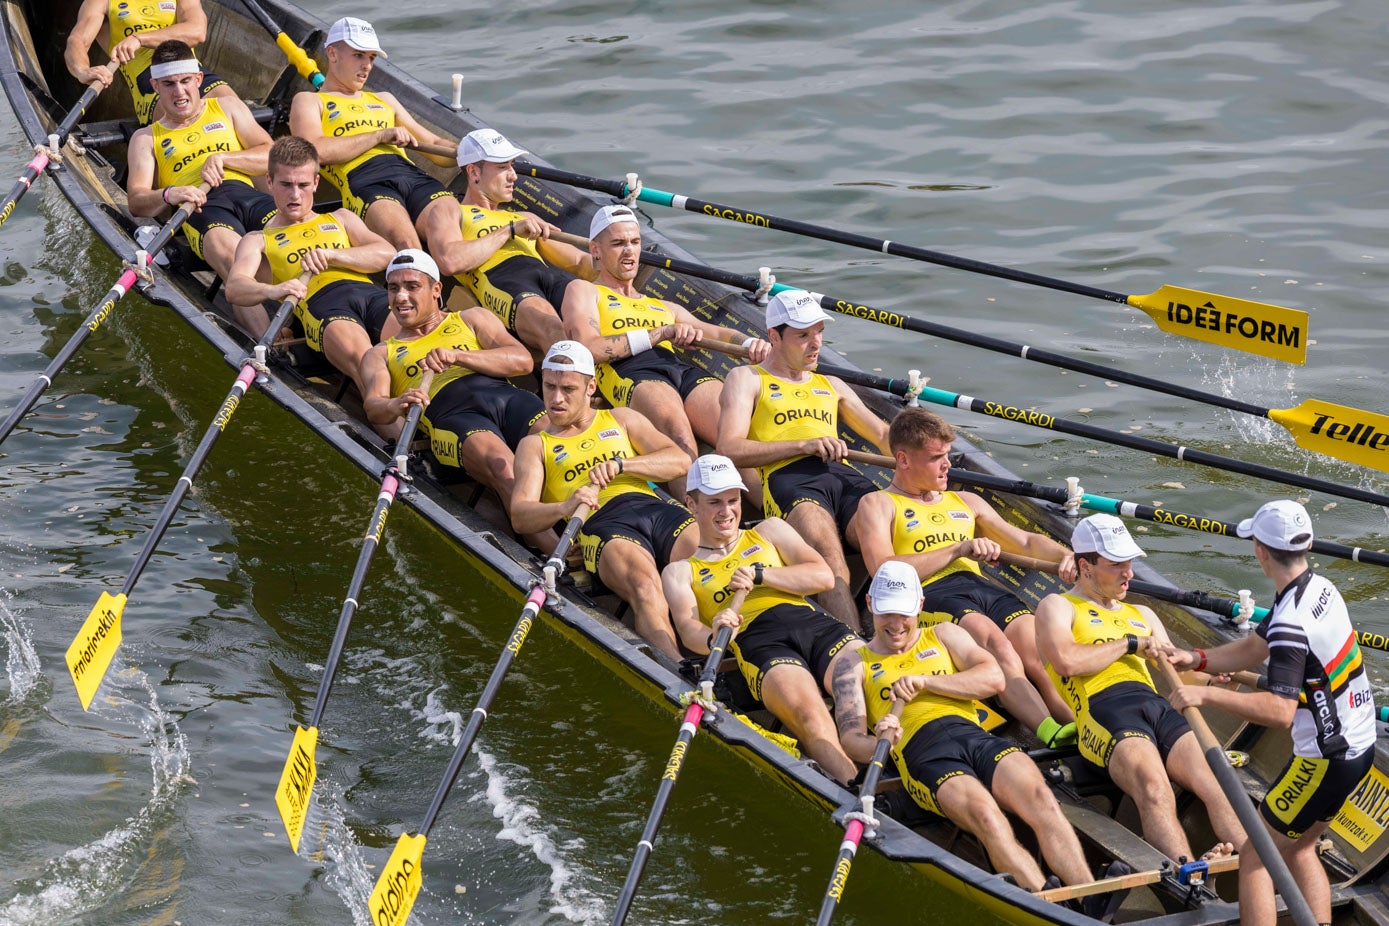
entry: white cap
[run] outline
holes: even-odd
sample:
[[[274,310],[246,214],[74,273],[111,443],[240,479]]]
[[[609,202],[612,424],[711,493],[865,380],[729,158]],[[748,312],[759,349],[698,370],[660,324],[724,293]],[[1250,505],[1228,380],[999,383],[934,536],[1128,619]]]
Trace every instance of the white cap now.
[[[1076,553],[1096,553],[1113,562],[1126,562],[1146,555],[1133,539],[1123,521],[1114,515],[1106,514],[1094,514],[1078,522],[1072,536],[1072,550]]]
[[[606,229],[613,224],[628,222],[635,224],[640,224],[636,214],[631,208],[625,205],[611,205],[600,208],[591,219],[589,234],[590,240],[595,239]]]
[[[705,454],[696,459],[687,476],[686,490],[691,492],[696,491],[707,494],[716,494],[731,489],[748,490],[737,468],[728,457],[716,454]]]
[[[766,327],[770,329],[782,325],[788,325],[797,329],[808,328],[819,322],[826,321],[830,318],[822,309],[817,298],[806,290],[788,289],[778,293],[769,300],[766,310]]]
[[[393,257],[386,269],[387,278],[396,270],[406,269],[415,270],[425,274],[436,282],[441,282],[440,272],[436,263],[429,254],[420,249],[408,248],[400,251]]]
[[[924,597],[919,576],[913,567],[903,561],[889,560],[881,565],[874,576],[868,593],[870,609],[877,614],[895,614],[915,616],[920,613]]]
[[[383,58],[388,57],[380,46],[375,29],[369,22],[358,18],[344,17],[331,24],[324,45],[331,45],[341,42],[358,51],[375,52]]]
[[[562,340],[556,342],[551,346],[542,363],[542,370],[552,370],[562,372],[576,372],[590,377],[595,375],[595,368],[592,354],[581,342],[570,340]],[[555,358],[567,358],[571,363],[555,363]]]
[[[481,161],[496,163],[506,163],[529,153],[513,145],[505,136],[493,129],[486,128],[470,132],[460,140],[457,150],[457,163],[460,167]]]
[[[1286,551],[1304,551],[1310,548],[1314,536],[1309,516],[1303,505],[1291,500],[1276,500],[1263,504],[1252,517],[1241,521],[1237,526],[1237,535],[1242,538],[1253,537],[1268,547]]]

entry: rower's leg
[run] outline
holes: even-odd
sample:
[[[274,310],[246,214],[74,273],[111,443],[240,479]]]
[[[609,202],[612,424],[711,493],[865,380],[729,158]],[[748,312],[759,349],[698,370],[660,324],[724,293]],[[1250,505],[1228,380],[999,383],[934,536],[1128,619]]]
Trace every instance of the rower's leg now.
[[[720,411],[720,399],[723,382],[712,380],[698,384],[684,399],[684,409],[694,435],[701,441],[710,446],[714,446],[717,440]]]
[[[322,335],[323,353],[336,369],[353,379],[357,386],[360,394],[365,394],[360,376],[359,365],[361,358],[373,345],[370,337],[361,324],[349,319],[340,318],[329,321],[324,327]],[[398,330],[398,324],[392,314],[386,322],[393,329],[389,334],[383,329],[383,340]],[[397,421],[393,434],[387,435],[392,437],[398,435],[400,427]]]
[[[231,229],[224,227],[215,227],[207,230],[200,241],[204,261],[210,266],[219,278],[225,281],[229,274],[236,247],[242,237]],[[258,338],[263,334],[271,318],[262,304],[235,305],[231,306],[237,324],[253,337]]]
[[[389,200],[377,200],[367,208],[364,219],[368,227],[379,235],[387,239],[396,250],[420,247],[419,237],[406,209],[400,203]]]
[[[1263,822],[1283,857],[1318,923],[1331,923],[1331,898],[1328,876],[1315,850],[1326,827],[1326,823],[1318,822],[1301,837],[1295,840],[1269,827]],[[1276,918],[1275,886],[1266,868],[1251,844],[1240,845],[1239,900],[1241,924],[1248,926],[1274,922]]]
[[[521,300],[516,307],[516,334],[523,343],[543,355],[554,342],[564,338],[564,326],[554,306],[542,296],[531,296]]]
[[[635,630],[646,641],[673,659],[679,660],[681,656],[675,637],[655,560],[649,552],[639,544],[615,537],[604,544],[598,563],[598,575],[606,586],[628,603],[633,613]]]
[[[1184,857],[1189,860],[1194,858],[1189,842],[1178,819],[1174,793],[1156,745],[1145,737],[1131,736],[1120,739],[1114,747],[1108,766],[1109,775],[1134,802],[1140,817],[1144,839],[1174,861]],[[1204,766],[1204,759],[1198,754],[1194,760]]]
[[[1085,883],[1092,880],[1080,842],[1034,762],[1023,752],[1008,755],[1000,761],[995,771],[991,789],[999,804],[1006,810],[1020,817],[1035,833],[1043,857],[1052,870],[1067,884]]]
[[[1167,771],[1171,779],[1198,797],[1206,808],[1211,825],[1216,835],[1222,841],[1239,847],[1246,841],[1247,835],[1234,810],[1205,758],[1194,733],[1189,732],[1182,735],[1173,746],[1167,758]]]
[[[978,612],[968,612],[957,622],[971,637],[991,654],[999,664],[1005,676],[1005,689],[999,698],[1008,713],[1031,730],[1035,730],[1050,715],[1042,698],[1027,677],[1022,661],[1005,634],[988,616]]]
[[[461,449],[461,462],[465,471],[498,494],[503,504],[509,519],[514,481],[514,456],[511,450],[498,435],[490,431],[477,431],[464,439]],[[543,553],[553,552],[558,540],[553,528],[542,532],[523,535],[524,540]]]
[[[419,240],[435,260],[442,276],[452,276],[475,268],[457,265],[456,261],[462,242],[460,203],[452,195],[432,200],[421,212],[415,225]]]
[[[651,421],[661,433],[669,437],[692,461],[699,456],[697,444],[678,392],[669,383],[648,380],[635,384],[628,406],[641,413]],[[677,499],[684,498],[685,479],[682,474],[666,484],[667,491]]]
[[[1074,721],[1074,713],[1054,684],[1046,669],[1037,647],[1035,629],[1035,615],[1028,613],[1014,618],[1006,627],[1005,636],[1018,655],[1027,677],[1040,695],[1051,717],[1062,725]]]
[[[835,587],[815,596],[820,605],[851,628],[860,627],[859,615],[849,590],[850,572],[842,547],[834,517],[828,510],[812,502],[802,502],[791,510],[784,518],[827,562],[835,576]]]
[[[770,711],[790,729],[804,753],[818,764],[831,777],[842,784],[852,780],[857,772],[856,766],[843,751],[836,727],[825,705],[822,692],[810,672],[803,666],[788,663],[773,666],[762,678],[761,700]]]
[[[1029,891],[1039,891],[1044,885],[1045,879],[1035,859],[1017,841],[1010,823],[994,798],[978,779],[966,774],[958,774],[942,783],[935,793],[936,803],[950,820],[977,837],[983,844],[993,867],[997,872],[1011,874],[1020,886]]]

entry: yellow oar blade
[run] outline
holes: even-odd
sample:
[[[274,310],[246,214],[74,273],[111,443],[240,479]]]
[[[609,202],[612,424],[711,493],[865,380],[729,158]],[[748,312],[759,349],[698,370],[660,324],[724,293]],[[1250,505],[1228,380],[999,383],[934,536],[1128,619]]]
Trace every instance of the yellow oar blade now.
[[[66,662],[84,710],[88,709],[121,642],[120,620],[128,597],[124,594],[113,595],[104,591],[66,652]]]
[[[1304,311],[1167,285],[1150,294],[1128,296],[1128,304],[1149,314],[1161,329],[1169,333],[1290,363],[1305,364],[1309,331],[1309,315]]]
[[[316,776],[315,752],[319,732],[317,727],[304,728],[298,726],[275,795],[275,802],[287,832],[293,851],[297,854]]]
[[[373,926],[404,926],[422,885],[422,856],[427,838],[423,835],[402,834],[369,899],[369,912]]]
[[[1291,409],[1271,409],[1268,417],[1289,431],[1299,446],[1329,456],[1389,473],[1389,416],[1318,400],[1310,399]]]

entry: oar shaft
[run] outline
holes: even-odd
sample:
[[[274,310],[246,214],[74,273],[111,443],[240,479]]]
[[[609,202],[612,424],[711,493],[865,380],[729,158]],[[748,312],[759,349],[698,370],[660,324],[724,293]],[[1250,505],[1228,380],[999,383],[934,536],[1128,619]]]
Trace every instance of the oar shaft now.
[[[1193,731],[1211,769],[1244,828],[1256,853],[1268,872],[1278,892],[1282,897],[1296,926],[1316,926],[1317,921],[1257,811],[1232,768],[1222,745],[1207,725],[1199,709],[1190,706],[1181,712]],[[1153,659],[1169,687],[1175,688],[1182,684],[1173,666],[1164,658]]]
[[[275,40],[277,46],[289,62],[303,78],[310,81],[315,90],[320,89],[326,79],[318,69],[316,64],[279,26],[255,0],[243,0],[243,4]]]

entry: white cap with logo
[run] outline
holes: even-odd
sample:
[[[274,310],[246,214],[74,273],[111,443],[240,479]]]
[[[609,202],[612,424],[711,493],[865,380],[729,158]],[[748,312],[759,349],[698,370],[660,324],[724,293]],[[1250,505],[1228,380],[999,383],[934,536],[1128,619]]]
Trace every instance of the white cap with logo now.
[[[819,322],[827,321],[830,316],[821,308],[819,295],[804,290],[788,289],[778,293],[769,300],[766,310],[766,327],[770,329],[784,324],[797,329],[808,328]]]
[[[875,614],[894,614],[915,616],[920,613],[923,602],[923,594],[920,579],[914,567],[899,560],[890,560],[883,563],[875,574],[869,589],[869,606]]]
[[[686,490],[690,492],[697,491],[706,494],[717,494],[731,489],[748,490],[737,468],[728,457],[716,454],[705,454],[696,459],[687,476]]]
[[[513,145],[505,136],[493,129],[484,128],[469,133],[460,140],[457,150],[457,163],[460,167],[481,161],[493,163],[506,163],[529,153]]]
[[[622,223],[640,224],[636,213],[629,207],[625,205],[609,205],[598,210],[591,219],[589,234],[590,240],[594,239],[611,225]]]
[[[1082,520],[1074,529],[1071,546],[1075,553],[1097,553],[1107,559],[1116,562],[1125,562],[1146,555],[1133,539],[1123,521],[1114,515],[1106,514],[1094,514]]]
[[[1237,526],[1236,533],[1241,539],[1253,537],[1268,547],[1286,551],[1304,551],[1309,549],[1313,540],[1313,532],[1309,516],[1303,505],[1291,500],[1276,500],[1263,504],[1252,517],[1241,521]]]
[[[595,375],[595,368],[592,354],[581,342],[570,340],[562,340],[556,342],[551,346],[542,363],[542,370],[551,370],[561,372],[576,372],[590,377]],[[557,358],[567,359],[569,363],[559,363]]]
[[[429,254],[420,249],[408,248],[400,251],[393,257],[386,269],[386,274],[389,279],[390,274],[398,270],[416,270],[428,276],[436,282],[440,282],[440,272],[436,263]]]
[[[367,21],[353,17],[344,17],[332,23],[325,41],[325,46],[341,42],[358,51],[375,52],[383,58],[388,57],[381,47],[374,27]]]

